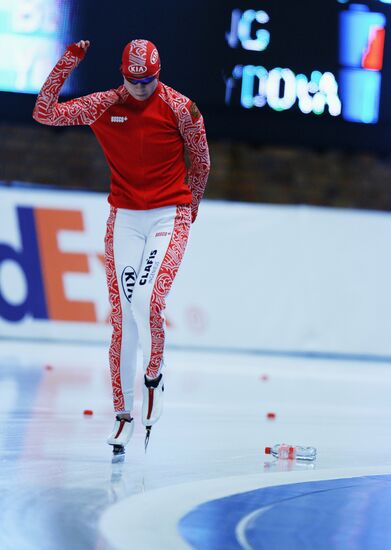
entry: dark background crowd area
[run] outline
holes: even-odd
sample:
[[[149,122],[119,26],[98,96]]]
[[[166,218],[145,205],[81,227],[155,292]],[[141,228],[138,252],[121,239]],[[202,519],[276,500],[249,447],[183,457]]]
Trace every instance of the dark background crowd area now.
[[[391,210],[391,155],[360,152],[346,152],[329,149],[325,150],[314,150],[307,147],[250,145],[245,143],[211,140],[209,144],[211,156],[211,171],[205,197],[213,199],[281,204],[300,204],[367,209]],[[108,192],[110,176],[104,155],[90,129],[74,128],[53,128],[36,125],[4,125],[0,125],[0,180],[6,183],[18,181],[35,183],[58,187]]]
[[[241,88],[238,80],[232,88],[232,96],[227,100],[227,82],[233,82],[234,67],[250,65],[266,67],[269,72],[276,67],[287,67],[291,74],[311,75],[313,71],[330,71],[339,79],[341,64],[340,54],[342,19],[351,8],[352,0],[318,3],[308,0],[297,3],[280,0],[249,2],[243,0],[205,1],[200,0],[132,3],[119,0],[110,6],[90,0],[64,0],[56,3],[63,15],[63,40],[69,43],[82,38],[92,41],[87,56],[69,78],[69,90],[61,100],[119,86],[122,82],[119,66],[123,47],[131,38],[147,38],[157,44],[162,60],[161,80],[195,101],[204,115],[211,154],[211,171],[206,193],[207,198],[274,204],[300,204],[390,211],[391,207],[391,59],[391,32],[386,31],[378,122],[369,124],[350,122],[342,116],[332,116],[327,108],[322,114],[300,112],[297,99],[292,107],[279,112],[268,104],[260,108],[244,108],[239,101]],[[110,177],[105,157],[89,128],[56,128],[39,125],[31,116],[37,93],[0,92],[0,183],[25,182],[65,188],[108,192]],[[252,40],[261,28],[269,33],[270,43],[260,52],[245,47],[233,22],[235,13],[250,10],[267,10],[267,23],[252,23],[249,30]],[[363,0],[365,10],[384,13],[387,29],[390,25],[391,5],[373,0]],[[37,3],[32,12],[42,12],[44,4]]]

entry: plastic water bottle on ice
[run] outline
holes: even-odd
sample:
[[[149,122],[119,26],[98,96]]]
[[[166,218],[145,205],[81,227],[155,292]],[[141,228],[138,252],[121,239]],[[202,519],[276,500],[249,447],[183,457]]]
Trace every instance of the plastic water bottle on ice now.
[[[279,459],[296,460],[294,459],[312,461],[316,459],[316,455],[317,453],[316,448],[312,447],[293,446],[288,444],[282,443],[283,444],[278,444],[271,447],[265,447],[265,454],[269,454]]]

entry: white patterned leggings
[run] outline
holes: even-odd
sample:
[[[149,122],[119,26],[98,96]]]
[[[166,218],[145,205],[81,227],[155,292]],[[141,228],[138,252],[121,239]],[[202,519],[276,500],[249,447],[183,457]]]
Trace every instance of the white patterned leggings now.
[[[105,263],[110,302],[112,307],[111,322],[113,329],[109,355],[115,412],[132,412],[134,397],[134,382],[136,370],[137,344],[140,343],[143,355],[143,367],[146,374],[153,378],[158,376],[163,365],[163,357],[165,337],[165,320],[164,316],[165,300],[178,270],[186,247],[191,223],[191,210],[189,205],[178,205],[142,211],[112,208],[108,219],[105,241]]]

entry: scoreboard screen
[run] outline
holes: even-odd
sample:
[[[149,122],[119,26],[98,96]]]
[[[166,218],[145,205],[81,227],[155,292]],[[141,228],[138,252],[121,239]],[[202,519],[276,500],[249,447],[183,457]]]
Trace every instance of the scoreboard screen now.
[[[255,1],[232,2],[225,15],[224,52],[224,83],[222,97],[228,113],[232,113],[236,122],[241,119],[238,110],[243,112],[242,124],[255,139],[254,125],[265,123],[270,137],[276,141],[292,140],[296,131],[298,142],[323,145],[327,142],[389,150],[391,114],[389,102],[391,83],[391,51],[390,30],[391,0],[377,0],[362,2],[330,0],[322,2],[308,1],[293,2],[259,0]]]
[[[162,60],[161,80],[195,100],[205,117],[208,134],[212,139],[238,140],[256,144],[298,145],[328,148],[374,150],[388,155],[391,148],[391,0],[195,0],[133,3],[125,0],[110,3],[91,0],[0,0],[0,90],[36,94],[48,74],[67,44],[81,38],[89,39],[91,43],[87,57],[65,85],[64,94],[74,96],[119,86],[122,82],[119,68],[123,46],[133,38],[147,38],[157,44]],[[0,114],[4,119],[23,111],[31,118],[31,100],[18,100],[18,109],[9,109],[7,102],[0,103]]]
[[[295,7],[290,22],[290,28],[286,28],[284,11],[273,13],[277,2],[271,3],[264,2],[264,9],[260,9],[262,1],[254,8],[236,8],[231,11],[229,29],[225,36],[228,47],[233,50],[232,55],[233,60],[241,59],[239,63],[234,62],[230,74],[226,80],[225,101],[228,106],[238,101],[244,109],[256,109],[269,108],[279,112],[296,108],[303,114],[329,115],[353,122],[376,124],[379,120],[387,20],[385,12],[387,8],[382,1],[377,3],[382,10],[372,10],[368,4],[335,2],[332,26],[325,35],[322,25],[330,24],[330,17],[323,18],[323,10],[319,9],[319,17],[315,13],[310,29],[305,28],[308,17],[300,17],[301,7]],[[309,69],[307,50],[319,53],[318,64]],[[297,50],[297,43],[301,43],[301,50],[303,54],[292,59],[292,50]],[[272,61],[279,59],[279,66],[273,67]],[[327,62],[324,55],[326,51],[329,55]]]

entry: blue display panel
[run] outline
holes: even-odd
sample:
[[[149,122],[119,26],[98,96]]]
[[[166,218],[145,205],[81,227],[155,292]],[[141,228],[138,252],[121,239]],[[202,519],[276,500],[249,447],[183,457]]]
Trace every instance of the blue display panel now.
[[[0,0],[0,91],[24,93],[37,93],[41,87],[43,82],[70,41],[70,29],[73,0]],[[67,81],[64,92],[73,92]]]
[[[351,4],[348,10],[342,12],[340,16],[340,60],[341,66],[340,77],[341,93],[343,105],[342,115],[345,120],[353,122],[374,123],[378,122],[379,116],[381,86],[385,37],[386,19],[384,14],[370,11],[369,7],[361,4]]]

